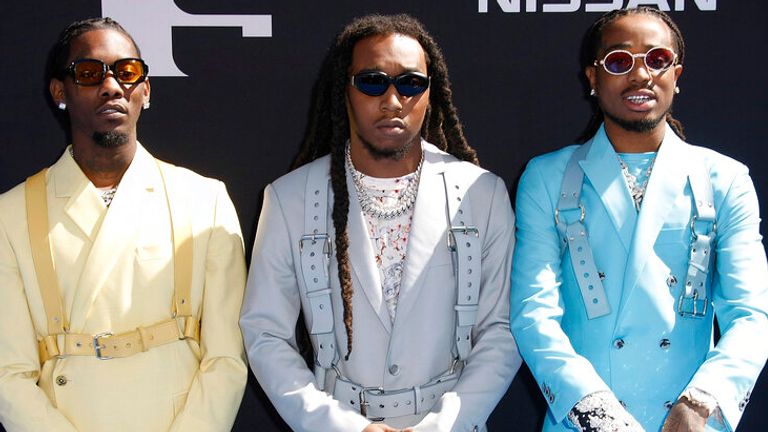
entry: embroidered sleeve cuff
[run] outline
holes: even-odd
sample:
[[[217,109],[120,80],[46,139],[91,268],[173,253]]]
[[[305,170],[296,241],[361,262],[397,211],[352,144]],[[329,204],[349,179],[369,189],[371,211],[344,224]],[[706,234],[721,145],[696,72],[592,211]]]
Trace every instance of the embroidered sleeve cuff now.
[[[611,392],[605,391],[600,391],[588,395],[581,399],[568,414],[569,421],[579,430],[583,432],[605,432],[618,430],[632,432],[641,432],[643,429],[630,413],[626,411],[622,405]]]
[[[714,420],[723,425],[723,417],[718,403],[715,397],[709,393],[696,387],[688,387],[681,395],[679,399],[687,399],[693,406],[704,408],[707,412],[710,420]]]

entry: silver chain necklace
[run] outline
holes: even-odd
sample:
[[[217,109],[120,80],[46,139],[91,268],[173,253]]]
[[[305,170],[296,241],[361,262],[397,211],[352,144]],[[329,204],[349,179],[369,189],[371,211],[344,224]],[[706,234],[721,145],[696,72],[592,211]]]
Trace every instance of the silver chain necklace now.
[[[416,170],[407,181],[407,185],[401,190],[396,198],[396,202],[392,205],[385,205],[374,198],[370,193],[368,189],[363,182],[364,174],[355,169],[354,165],[351,159],[350,146],[348,142],[345,151],[347,170],[351,173],[360,204],[363,211],[367,214],[378,219],[392,219],[400,216],[412,208],[416,199],[421,170],[424,158],[424,153],[422,149],[421,159]]]
[[[648,182],[650,178],[653,167],[655,163],[656,155],[653,156],[653,158],[646,169],[646,177],[642,184],[638,184],[637,177],[629,172],[629,167],[619,155],[617,155],[621,168],[622,173],[624,177],[635,205],[636,210],[639,211],[642,203]]]

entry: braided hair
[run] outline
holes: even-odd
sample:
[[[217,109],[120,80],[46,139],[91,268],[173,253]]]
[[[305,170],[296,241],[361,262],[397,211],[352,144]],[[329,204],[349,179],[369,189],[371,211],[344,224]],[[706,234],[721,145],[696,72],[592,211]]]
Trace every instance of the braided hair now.
[[[334,198],[332,213],[333,224],[336,233],[335,248],[343,306],[343,315],[347,339],[347,361],[352,350],[352,302],[353,290],[348,252],[349,240],[347,229],[349,206],[349,193],[346,182],[345,161],[345,145],[351,134],[346,106],[346,94],[349,83],[348,71],[351,65],[353,48],[360,41],[368,37],[395,34],[407,36],[417,40],[426,54],[427,74],[431,78],[429,104],[421,130],[421,137],[461,160],[479,164],[475,150],[467,144],[453,101],[446,63],[438,46],[420,22],[408,15],[382,15],[374,14],[355,19],[338,34],[325,57],[313,89],[309,120],[300,151],[293,162],[292,168],[300,167],[327,154],[331,155],[330,177]]]
[[[627,16],[644,14],[653,16],[663,21],[670,29],[673,37],[674,49],[678,56],[677,60],[678,64],[682,64],[685,56],[685,44],[681,31],[668,14],[658,9],[646,6],[641,6],[636,8],[612,10],[603,15],[594,22],[587,32],[582,42],[580,61],[582,71],[594,65],[595,60],[602,45],[602,37],[604,29],[610,24],[619,18]],[[593,97],[591,101],[593,114],[587,126],[580,136],[576,141],[583,143],[590,139],[597,131],[604,120],[604,114]],[[670,110],[666,114],[665,119],[680,138],[685,139],[682,123],[673,117]]]

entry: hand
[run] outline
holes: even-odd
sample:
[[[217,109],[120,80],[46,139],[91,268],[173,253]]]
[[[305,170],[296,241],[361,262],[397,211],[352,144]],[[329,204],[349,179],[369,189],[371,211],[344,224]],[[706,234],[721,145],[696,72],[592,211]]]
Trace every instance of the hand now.
[[[393,428],[385,424],[375,424],[371,423],[361,432],[413,432],[413,428],[397,429]]]
[[[662,432],[704,432],[708,416],[707,410],[701,406],[695,406],[687,398],[682,398],[672,407],[662,428]]]

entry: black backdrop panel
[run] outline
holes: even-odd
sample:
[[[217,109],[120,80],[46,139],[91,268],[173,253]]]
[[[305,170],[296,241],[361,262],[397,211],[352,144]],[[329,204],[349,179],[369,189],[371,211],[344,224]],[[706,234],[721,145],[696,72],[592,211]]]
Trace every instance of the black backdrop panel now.
[[[768,64],[768,8],[759,0],[726,1],[706,0],[619,1],[483,0],[461,2],[341,0],[334,1],[198,0],[87,0],[50,1],[1,2],[0,69],[4,75],[0,83],[0,191],[6,190],[57,159],[66,143],[64,135],[51,114],[43,74],[46,53],[61,29],[72,21],[112,11],[127,10],[113,16],[128,26],[146,53],[170,45],[173,59],[146,57],[151,69],[152,107],[141,116],[139,140],[157,156],[225,181],[239,213],[247,248],[250,252],[264,185],[285,172],[299,145],[307,117],[310,91],[321,59],[334,34],[353,17],[372,12],[413,14],[425,23],[444,51],[451,75],[455,100],[469,141],[477,150],[484,166],[501,175],[513,189],[527,159],[573,142],[590,116],[578,65],[578,49],[583,32],[598,15],[594,8],[648,4],[668,8],[687,38],[686,63],[674,109],[692,143],[710,147],[750,164],[763,215],[767,215],[768,179],[764,120],[768,115],[768,81],[764,77]],[[535,431],[546,408],[528,371],[522,370],[490,420],[491,430]],[[285,428],[252,377],[234,430],[280,430]],[[758,383],[739,430],[762,431],[768,423],[768,384],[764,376]],[[224,26],[224,15],[241,22],[257,22],[257,15],[272,28],[270,37],[244,37],[241,28]],[[187,77],[162,76],[162,64],[174,63]],[[172,43],[161,38],[158,27],[172,36]],[[552,12],[559,7],[573,12]]]

